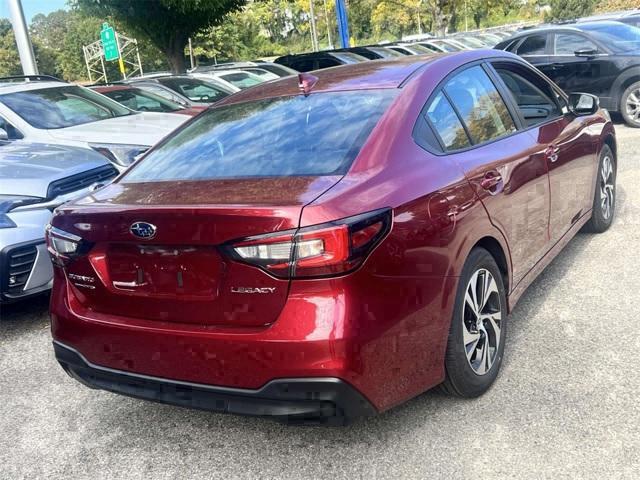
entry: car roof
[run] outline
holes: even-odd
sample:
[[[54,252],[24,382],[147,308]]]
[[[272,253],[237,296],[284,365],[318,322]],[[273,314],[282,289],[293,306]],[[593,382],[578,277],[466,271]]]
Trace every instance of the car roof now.
[[[0,78],[0,94],[43,89],[45,88],[69,86],[72,84],[60,81],[22,81],[18,82],[14,81],[3,82]]]
[[[532,35],[530,34],[553,32],[583,32],[588,29],[589,26],[597,26],[602,27],[620,25],[622,22],[610,21],[590,21],[585,22],[562,24],[544,24],[534,28],[521,31],[512,36],[501,41],[498,45],[502,45],[522,37]]]
[[[306,76],[310,75],[318,78],[312,89],[313,93],[339,91],[400,88],[403,84],[418,71],[438,60],[449,58],[461,64],[492,57],[505,58],[520,58],[512,54],[498,50],[485,50],[480,49],[457,52],[426,54],[375,60],[333,67],[300,74]],[[223,105],[283,96],[298,95],[300,91],[297,77],[293,75],[285,78],[271,80],[236,93],[219,101],[216,105]]]
[[[107,92],[125,90],[130,90],[134,88],[134,86],[132,85],[118,84],[120,85],[94,85],[89,87],[94,90],[100,92],[98,93]]]

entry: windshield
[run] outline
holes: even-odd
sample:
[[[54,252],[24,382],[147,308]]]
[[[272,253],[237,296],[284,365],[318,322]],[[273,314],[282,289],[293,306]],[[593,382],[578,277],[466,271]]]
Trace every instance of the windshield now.
[[[244,72],[233,72],[235,73],[221,74],[220,77],[224,80],[241,89],[245,89],[263,82],[261,81],[263,80],[255,75]]]
[[[334,52],[331,54],[345,63],[350,64],[357,63],[367,61],[368,59],[360,55],[354,53],[348,52]]]
[[[434,44],[445,50],[445,52],[454,52],[459,51],[459,49],[443,41],[433,41]]]
[[[227,96],[231,93],[220,86],[198,79],[186,77],[169,77],[157,79],[160,83],[183,95],[192,101],[210,103],[215,102]]]
[[[394,58],[401,57],[405,56],[400,53],[390,49],[382,47],[368,47],[368,49],[376,53],[382,57],[383,58]]]
[[[640,47],[640,29],[621,23],[609,23],[597,24],[589,25],[581,25],[580,29],[591,33],[594,38],[604,44],[615,52],[637,52]]]
[[[133,110],[141,111],[164,112],[174,112],[185,108],[177,103],[171,101],[158,95],[143,90],[138,88],[129,88],[131,89],[115,90],[102,92],[102,94]]]
[[[88,89],[72,85],[17,92],[0,95],[0,101],[35,128],[42,129],[55,129],[69,127],[101,120],[129,115],[135,113],[114,101]]]
[[[220,107],[208,110],[150,153],[124,175],[123,182],[138,182],[232,178],[319,175],[340,175],[346,172],[375,125],[398,91],[394,89],[348,92],[336,92],[272,98]]]
[[[409,46],[410,49],[415,51],[419,53],[419,54],[423,54],[427,53],[429,54],[433,53],[432,51],[425,47],[419,44],[413,44]]]

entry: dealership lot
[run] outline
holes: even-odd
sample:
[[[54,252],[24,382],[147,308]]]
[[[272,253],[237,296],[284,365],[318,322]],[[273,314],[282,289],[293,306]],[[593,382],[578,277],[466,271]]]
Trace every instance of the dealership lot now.
[[[502,478],[634,478],[640,469],[640,412],[637,401],[640,373],[636,367],[640,338],[637,332],[640,283],[637,258],[640,245],[640,133],[617,122],[619,151],[617,219],[605,235],[578,235],[524,295],[511,318],[505,363],[497,383],[483,398],[467,402],[429,392],[383,415],[344,428],[292,427],[261,419],[234,417],[143,402],[85,388],[65,375],[55,362],[51,348],[46,298],[3,307],[0,328],[0,478],[68,477],[73,478],[174,478],[192,476],[215,478],[325,478],[397,477]]]

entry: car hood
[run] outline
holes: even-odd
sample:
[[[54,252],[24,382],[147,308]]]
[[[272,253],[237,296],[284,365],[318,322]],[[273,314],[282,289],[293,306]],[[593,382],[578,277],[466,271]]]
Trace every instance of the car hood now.
[[[88,123],[65,128],[48,130],[53,139],[63,141],[120,144],[142,145],[152,146],[188,119],[185,115],[169,113],[145,112]]]
[[[100,167],[109,165],[108,160],[100,154],[89,149],[56,145],[15,142],[11,144],[0,144],[0,195],[18,195],[33,196],[45,198],[49,184],[53,181],[88,171]]]

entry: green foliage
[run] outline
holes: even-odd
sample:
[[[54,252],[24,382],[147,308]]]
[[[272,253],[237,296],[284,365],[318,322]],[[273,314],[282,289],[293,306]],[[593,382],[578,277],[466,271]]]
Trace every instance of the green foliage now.
[[[123,25],[138,38],[148,40],[165,54],[173,72],[181,72],[185,71],[184,50],[189,38],[203,31],[209,27],[222,24],[223,20],[228,13],[238,10],[246,1],[244,0],[86,0],[72,0],[72,5],[80,11],[101,18],[111,17]]]
[[[590,15],[594,10],[597,0],[550,0],[548,5],[552,8],[547,18],[549,20],[568,20]]]

